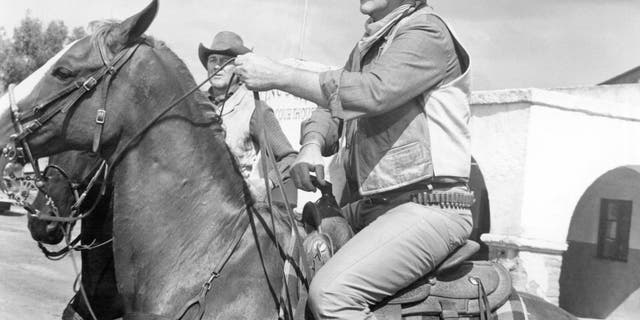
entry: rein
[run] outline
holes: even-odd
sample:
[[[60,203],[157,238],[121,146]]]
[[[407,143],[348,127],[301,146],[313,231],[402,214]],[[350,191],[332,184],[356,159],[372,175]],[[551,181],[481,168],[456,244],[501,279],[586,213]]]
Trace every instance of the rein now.
[[[102,175],[102,171],[106,176],[106,164],[104,160],[98,163],[80,183],[73,182],[68,174],[60,167],[56,165],[48,165],[43,172],[43,176],[46,177],[48,170],[55,169],[65,178],[72,192],[76,202],[71,207],[71,214],[67,217],[62,217],[58,216],[59,210],[52,199],[48,196],[42,185],[39,189],[48,200],[47,205],[52,207],[55,216],[44,215],[30,204],[25,204],[25,208],[31,218],[33,218],[45,221],[58,222],[71,224],[85,218],[91,214],[102,200],[106,192],[106,182],[103,181],[100,192],[90,208],[83,213],[77,214],[80,210],[85,201],[88,194],[94,187],[97,182],[97,178]],[[87,245],[77,245],[80,239],[80,234],[72,241],[67,241],[65,247],[57,251],[50,251],[39,241],[38,246],[47,258],[51,260],[58,260],[63,258],[71,250],[81,251],[90,250],[108,244],[113,240],[112,238],[96,245],[95,240],[91,243]],[[79,194],[79,190],[84,188],[83,194]],[[89,183],[85,182],[91,177]]]
[[[106,192],[106,188],[107,184],[105,180],[108,174],[108,168],[106,161],[102,160],[91,172],[93,172],[93,176],[81,194],[78,194],[81,184],[73,183],[66,172],[58,166],[54,165],[50,165],[43,171],[44,177],[49,169],[52,168],[60,172],[67,180],[73,192],[75,202],[71,207],[71,215],[68,217],[42,215],[42,213],[31,205],[25,202],[25,208],[27,210],[30,217],[45,221],[69,223],[73,223],[88,216],[94,211],[98,204],[102,199]],[[79,212],[81,207],[84,203],[88,194],[96,184],[101,175],[103,178],[103,182],[98,197],[87,211],[76,215],[75,213]],[[50,201],[54,208],[54,212],[59,212],[53,201]],[[39,186],[39,190],[49,197],[46,192]]]
[[[298,274],[299,277],[306,290],[302,292],[308,292],[309,286],[307,277],[311,274],[309,264],[303,249],[301,237],[296,226],[296,220],[284,188],[284,183],[279,170],[274,170],[279,188],[280,193],[284,201],[287,214],[291,228],[291,239],[287,248],[283,281],[283,289],[281,295],[285,301],[287,306],[286,310],[288,314],[289,319],[299,319],[304,316],[306,303],[306,299],[299,299],[298,303],[295,309],[291,306],[292,301],[287,278],[287,268],[292,268],[296,269],[297,263],[296,261],[291,262],[289,258],[296,256],[294,251],[298,251],[304,274]],[[259,136],[260,142],[261,166],[264,173],[264,181],[266,188],[267,198],[271,215],[271,221],[274,234],[276,233],[275,226],[273,219],[273,207],[271,191],[269,184],[267,160],[273,168],[277,168],[275,158],[270,145],[267,140],[268,134],[263,121],[264,117],[262,108],[260,108],[260,97],[258,92],[253,92],[255,108],[255,112],[258,112],[258,119],[260,119],[260,132]],[[279,247],[277,240],[275,245]]]

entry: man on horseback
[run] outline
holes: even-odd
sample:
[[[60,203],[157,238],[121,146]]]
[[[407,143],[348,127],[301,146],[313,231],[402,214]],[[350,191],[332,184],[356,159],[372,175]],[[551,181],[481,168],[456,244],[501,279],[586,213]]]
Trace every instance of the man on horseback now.
[[[360,11],[368,16],[365,35],[358,42],[343,69],[318,73],[298,70],[252,54],[238,57],[236,72],[249,88],[255,90],[280,89],[315,102],[320,106],[302,126],[301,150],[292,170],[292,176],[297,187],[304,190],[314,190],[309,173],[314,172],[321,185],[325,182],[322,157],[337,153],[344,166],[347,182],[342,196],[343,215],[358,233],[320,269],[311,283],[309,304],[317,319],[375,319],[369,307],[390,296],[431,271],[468,238],[472,228],[472,218],[469,208],[474,198],[467,185],[470,167],[470,136],[467,126],[470,115],[468,100],[469,88],[469,57],[443,20],[422,0],[360,0]],[[339,145],[340,135],[346,139]]]
[[[211,86],[208,91],[209,98],[214,104],[216,113],[221,115],[226,132],[226,142],[235,156],[240,169],[254,196],[259,201],[264,199],[266,192],[262,174],[259,169],[258,163],[259,141],[259,125],[264,125],[267,131],[267,141],[270,145],[277,163],[277,168],[273,168],[268,174],[271,187],[277,186],[277,178],[274,170],[278,170],[285,181],[289,176],[289,170],[297,155],[284,134],[274,113],[265,103],[261,102],[264,118],[258,119],[254,100],[252,95],[234,74],[235,65],[231,63],[225,66],[224,64],[237,56],[252,51],[245,46],[240,36],[233,32],[223,31],[215,35],[210,48],[205,47],[201,42],[198,51],[200,61],[210,75],[222,68],[218,74],[209,80]],[[285,183],[285,190],[291,206],[295,206],[297,199],[297,193],[292,183]],[[277,198],[281,192],[272,192]],[[281,199],[275,198],[276,203]]]

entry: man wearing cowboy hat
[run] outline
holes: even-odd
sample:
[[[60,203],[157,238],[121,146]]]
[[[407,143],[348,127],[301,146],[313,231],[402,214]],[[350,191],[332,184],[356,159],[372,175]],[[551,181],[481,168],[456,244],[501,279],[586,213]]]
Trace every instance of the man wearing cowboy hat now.
[[[278,170],[284,180],[288,180],[290,167],[297,155],[284,134],[272,109],[261,100],[259,108],[263,108],[263,119],[258,119],[255,102],[252,93],[234,76],[235,66],[233,62],[224,64],[237,56],[252,51],[245,46],[240,36],[233,32],[223,31],[216,34],[210,47],[206,47],[201,43],[198,50],[200,61],[207,70],[209,76],[220,69],[219,73],[210,79],[209,98],[213,103],[217,113],[221,114],[226,132],[226,142],[235,156],[241,171],[255,198],[259,201],[265,199],[265,187],[258,163],[259,157],[259,129],[264,125],[267,132],[266,138],[271,148],[277,163],[276,168],[271,170],[268,175],[272,187],[277,185],[277,177],[274,169]],[[295,206],[297,199],[297,192],[292,183],[284,183],[290,205]],[[275,202],[280,200],[280,192],[273,192]]]

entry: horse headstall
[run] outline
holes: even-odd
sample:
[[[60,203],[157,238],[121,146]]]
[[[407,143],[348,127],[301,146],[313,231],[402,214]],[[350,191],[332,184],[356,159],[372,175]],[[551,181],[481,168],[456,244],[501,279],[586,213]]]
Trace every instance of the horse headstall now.
[[[99,48],[100,55],[103,60],[103,66],[86,78],[78,79],[51,96],[37,103],[32,109],[25,112],[20,111],[13,92],[15,85],[11,84],[8,89],[11,111],[11,117],[16,133],[10,136],[10,143],[2,149],[2,159],[0,165],[5,165],[9,162],[28,162],[32,165],[36,179],[36,184],[42,185],[44,178],[36,160],[33,156],[27,138],[48,122],[58,113],[65,113],[81,99],[84,95],[92,90],[106,77],[107,84],[103,95],[106,103],[108,84],[111,80],[112,76],[120,70],[133,55],[140,44],[135,45],[121,51],[110,62],[104,61],[103,48]],[[105,115],[104,106],[97,110],[96,123],[101,133]],[[99,144],[99,134],[96,144],[94,139],[94,150]],[[0,183],[0,189],[6,190],[5,186]],[[63,99],[62,103],[56,103]]]

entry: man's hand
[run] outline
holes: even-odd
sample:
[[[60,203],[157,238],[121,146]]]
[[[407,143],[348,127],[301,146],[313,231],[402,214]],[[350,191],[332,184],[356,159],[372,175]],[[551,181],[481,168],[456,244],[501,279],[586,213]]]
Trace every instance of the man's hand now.
[[[324,163],[321,154],[320,146],[317,144],[306,144],[301,150],[292,167],[290,174],[295,186],[299,189],[306,191],[315,191],[316,187],[312,184],[311,179],[310,172],[314,172],[319,184],[321,185],[325,185],[324,174]]]
[[[246,86],[249,90],[256,91],[263,91],[280,88],[290,68],[282,64],[276,62],[268,58],[251,53],[238,56],[235,60],[235,73]]]

